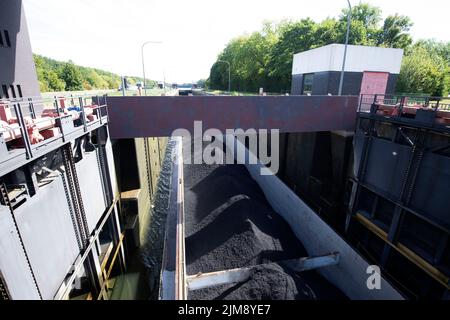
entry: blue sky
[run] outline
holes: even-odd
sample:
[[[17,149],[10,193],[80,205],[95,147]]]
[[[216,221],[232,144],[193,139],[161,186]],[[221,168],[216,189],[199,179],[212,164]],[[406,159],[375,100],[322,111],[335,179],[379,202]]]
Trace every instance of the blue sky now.
[[[145,53],[146,65],[146,76],[151,79],[162,80],[164,76],[168,82],[188,82],[208,77],[210,67],[219,53],[230,39],[244,33],[258,30],[264,20],[277,21],[284,19],[298,19],[310,17],[318,21],[330,16],[337,16],[346,4],[346,0],[316,0],[312,1],[296,0],[230,0],[226,1],[206,0],[170,0],[23,0],[28,22],[33,51],[59,60],[71,60],[80,65],[95,67],[126,75],[142,75],[140,48],[142,43],[147,40],[161,40],[164,44],[147,46]],[[368,2],[381,8],[384,16],[396,13],[410,16],[415,23],[411,33],[415,39],[432,38],[444,41],[450,41],[450,34],[448,24],[449,1],[441,0],[414,1],[408,0],[369,0]],[[354,0],[352,4],[360,3]]]

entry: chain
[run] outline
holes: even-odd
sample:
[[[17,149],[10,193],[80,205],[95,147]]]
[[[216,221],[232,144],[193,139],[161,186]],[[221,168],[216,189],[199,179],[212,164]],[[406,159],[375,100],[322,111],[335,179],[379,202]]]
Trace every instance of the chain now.
[[[86,215],[84,208],[83,199],[82,201],[81,191],[78,178],[77,176],[75,164],[73,156],[72,147],[71,149],[70,144],[68,144],[68,150],[69,162],[70,164],[73,177],[74,186],[76,190],[76,194],[78,198],[79,207],[81,215],[83,221],[84,229],[86,237],[86,242],[89,237],[89,230]]]
[[[10,297],[5,283],[3,277],[0,272],[0,301],[3,301],[10,300]]]
[[[150,146],[149,148],[148,139],[150,138],[145,137],[144,140],[145,157],[146,167],[147,180],[148,188],[148,193],[151,200],[152,196],[152,188],[151,171],[151,167],[149,155],[150,151]]]
[[[74,210],[67,184],[67,183],[66,179],[64,175],[65,174],[61,175],[65,194],[68,201],[69,210],[77,241],[80,250],[84,249],[83,248],[83,244],[84,240],[81,239],[81,231],[78,226],[82,225],[81,224],[81,220],[77,219],[80,217],[78,215],[74,213]],[[66,167],[65,171],[68,176],[69,174]]]
[[[76,173],[76,169],[74,165],[72,149],[70,143],[64,146],[62,150],[63,152],[63,159],[66,170],[70,192],[74,201],[75,214],[80,230],[81,237],[84,245],[87,246],[87,240],[89,236],[86,217],[80,191],[79,189],[79,185]]]
[[[2,181],[0,184],[0,191],[3,204],[9,207],[10,211],[20,243],[21,246],[26,259],[27,264],[31,274],[40,299],[42,300],[42,295],[39,288],[33,269],[24,245],[23,240],[16,221],[14,214],[14,210],[10,202],[6,186]]]
[[[99,165],[99,170],[101,175],[104,188],[104,195],[106,204],[109,205],[111,204],[113,199],[112,192],[112,185],[109,177],[108,166],[107,160],[105,159],[106,155],[106,147],[101,145],[98,145],[97,152],[97,157]]]
[[[98,170],[100,177],[101,184],[103,193],[102,193],[105,204],[109,203],[108,202],[107,192],[106,189],[107,189],[106,182],[103,171],[103,164],[100,147],[99,145],[97,148],[96,146],[95,152],[97,163]]]

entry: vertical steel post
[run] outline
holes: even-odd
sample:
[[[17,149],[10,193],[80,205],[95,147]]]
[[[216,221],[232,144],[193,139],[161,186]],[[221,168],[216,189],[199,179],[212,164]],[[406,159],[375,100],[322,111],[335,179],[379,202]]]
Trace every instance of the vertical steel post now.
[[[107,120],[108,121],[109,121],[109,117],[107,105],[107,96],[109,95],[105,94],[103,96],[103,100],[102,109],[104,109]]]
[[[84,132],[87,132],[87,127],[85,111],[84,107],[83,98],[81,97],[79,97],[79,102],[81,113],[82,119],[82,123],[84,128]]]
[[[62,116],[60,114],[60,112],[59,105],[57,99],[56,95],[55,97],[54,95],[54,105],[56,109],[58,117]]]
[[[28,133],[28,130],[22,114],[21,107],[19,102],[17,102],[17,103],[13,105],[16,115],[18,121],[20,126],[20,129],[24,143],[26,151],[27,156],[27,160],[32,158],[32,153],[31,144]]]
[[[345,70],[346,60],[347,50],[349,37],[351,22],[351,14],[352,8],[349,0],[347,0],[349,8],[349,11],[347,15],[347,29],[345,45],[344,52],[343,60],[342,69],[340,77],[339,90],[338,95],[341,96],[342,94],[343,83]]]
[[[123,75],[121,79],[122,85],[122,94],[123,96],[127,95],[125,93],[125,78]]]
[[[32,98],[28,98],[29,105],[27,106],[29,106],[29,110],[31,115],[33,119],[36,119],[36,115],[33,102],[32,103]]]
[[[103,118],[102,109],[100,107],[101,104],[100,101],[98,94],[96,97],[97,109],[96,108],[97,112],[98,117],[99,115],[100,124],[102,124],[102,116]]]

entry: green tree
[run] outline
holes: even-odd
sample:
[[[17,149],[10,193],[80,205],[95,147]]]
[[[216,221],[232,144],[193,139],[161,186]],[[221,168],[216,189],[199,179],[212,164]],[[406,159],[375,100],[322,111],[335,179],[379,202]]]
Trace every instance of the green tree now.
[[[320,40],[317,39],[318,35],[323,35],[324,38],[331,35],[326,33],[324,26],[321,28],[312,20],[310,18],[301,20],[298,22],[286,22],[284,26],[280,28],[281,32],[279,39],[274,45],[271,52],[270,67],[270,75],[273,79],[272,83],[277,84],[267,89],[271,91],[277,91],[286,90],[290,87],[293,55],[296,53],[308,50],[316,46],[316,45]],[[327,21],[327,23],[331,23],[331,21]]]
[[[443,86],[442,84],[443,90],[443,95],[446,96],[449,94],[450,88],[450,42],[443,42],[437,41],[433,39],[426,40],[421,40],[417,42],[415,46],[421,46],[427,50],[432,56],[436,55],[443,59],[445,65],[442,66],[443,71],[444,75]]]
[[[341,38],[343,43],[345,41],[343,31],[343,27],[347,28],[340,22],[335,19],[331,18],[327,18],[317,25],[315,32],[315,42],[314,47],[319,47],[334,43],[339,43]]]
[[[98,69],[78,66],[69,61],[68,63],[59,61],[38,55],[33,55],[34,59],[41,92],[69,90],[74,90],[109,89],[117,89],[121,83],[121,77],[113,73]],[[128,77],[133,83],[142,82],[142,78],[138,77]],[[151,85],[156,82],[152,80],[147,80],[147,83]],[[69,80],[69,85],[66,87],[65,79]]]
[[[197,84],[197,86],[201,88],[205,88],[206,86],[206,79],[201,79],[199,80],[198,80],[196,84]]]
[[[440,42],[433,39],[428,39],[426,40],[421,40],[417,41],[416,45],[424,47],[428,51],[434,54],[436,54],[440,56],[450,65],[450,42]]]
[[[418,44],[413,47],[405,58],[404,56],[401,70],[397,84],[397,91],[404,93],[416,93],[436,96],[440,96],[449,93],[445,81],[449,71],[448,65],[442,57],[429,51],[425,46]]]
[[[104,75],[106,76],[102,76],[105,81],[106,81],[108,85],[108,89],[116,89],[120,87],[121,83],[120,79],[118,76],[110,75],[112,76],[108,76]]]
[[[359,5],[352,7],[352,20],[356,21],[360,21],[364,27],[376,29],[381,20],[381,16],[382,12],[380,8],[371,5],[367,3],[360,3]],[[340,19],[345,22],[347,21],[347,16],[349,8],[343,9],[341,14]]]
[[[88,69],[85,76],[85,80],[89,85],[91,88],[100,89],[107,89],[108,87],[108,83],[93,69]]]
[[[47,70],[46,72],[45,70],[45,78],[47,79],[48,87],[50,90],[51,91],[62,91],[65,89],[65,85],[64,81],[59,78],[57,73],[55,71],[51,70]]]
[[[413,24],[409,17],[399,15],[395,14],[387,17],[384,22],[382,30],[379,34],[377,44],[381,46],[388,47],[401,48],[405,49],[409,47],[412,43],[412,39],[408,32],[409,32]]]
[[[46,92],[50,91],[48,82],[45,76],[45,63],[44,59],[40,56],[36,55],[34,55],[35,66],[41,92]]]
[[[248,36],[241,36],[241,37],[233,39],[230,42],[219,56],[216,62],[212,65],[210,73],[210,82],[213,89],[227,90],[228,84],[228,65],[218,61],[228,61],[231,66],[232,88],[235,90],[244,90],[243,84],[246,80],[246,71],[245,69],[247,62],[241,51],[244,45],[247,40]]]
[[[256,32],[250,35],[245,42],[241,45],[239,55],[236,57],[240,60],[242,73],[246,80],[244,86],[246,90],[255,91],[260,87],[266,88],[266,89],[270,88],[270,65],[273,47],[277,41],[278,37],[276,28],[269,24],[265,24],[263,28],[260,32]]]
[[[48,84],[45,80],[38,80],[39,84],[40,92],[49,92],[51,91]]]
[[[80,70],[73,64],[74,63],[70,61],[66,63],[65,63],[62,68],[60,72],[60,78],[64,81],[66,85],[65,89],[68,91],[74,91],[83,90],[83,79]]]
[[[309,18],[298,21],[283,21],[277,25],[265,23],[260,31],[232,39],[218,56],[218,60],[225,60],[230,62],[232,66],[232,90],[254,91],[261,87],[270,92],[284,92],[290,90],[293,54],[334,43],[344,43],[347,29],[347,17],[348,9],[344,9],[337,18],[328,18],[320,22],[316,22]],[[412,42],[409,33],[412,23],[408,17],[397,15],[389,16],[383,22],[380,8],[364,3],[352,7],[352,19],[349,40],[349,44],[375,46],[392,47],[408,49]],[[212,88],[226,90],[228,81],[227,65],[215,62],[211,68],[210,76],[208,82]],[[443,48],[438,49],[447,53]]]
[[[349,41],[351,44],[370,45],[375,45],[379,32],[379,25],[381,21],[381,16],[382,12],[380,8],[371,5],[367,3],[361,3],[353,7],[352,6],[351,16],[352,20]],[[346,33],[348,8],[342,10],[340,18],[340,26],[342,37]],[[344,42],[343,38],[340,42]]]

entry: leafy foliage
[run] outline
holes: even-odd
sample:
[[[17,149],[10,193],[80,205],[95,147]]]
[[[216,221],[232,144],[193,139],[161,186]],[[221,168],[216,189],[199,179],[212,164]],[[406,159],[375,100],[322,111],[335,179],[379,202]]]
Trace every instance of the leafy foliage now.
[[[65,89],[68,91],[75,91],[82,90],[83,88],[83,81],[82,76],[80,70],[76,68],[72,61],[67,62],[69,63],[65,63],[61,69],[60,74],[61,80],[63,80],[65,84]]]
[[[411,45],[412,41],[411,37],[408,33],[413,25],[409,17],[397,15],[396,13],[395,15],[387,17],[384,22],[382,31],[379,35],[379,40],[377,44],[386,47],[403,48],[407,48]]]
[[[93,68],[84,67],[76,65],[72,62],[61,62],[42,56],[34,54],[34,59],[41,92],[64,91],[73,91],[99,89],[118,89],[121,85],[121,77],[113,73]],[[128,84],[134,84],[138,82],[143,82],[143,79],[138,77],[127,77]],[[156,86],[156,81],[146,79],[146,84],[150,87]]]
[[[344,9],[337,18],[328,18],[320,22],[316,22],[309,18],[298,21],[283,21],[278,24],[265,23],[261,31],[241,36],[231,40],[219,55],[217,60],[211,68],[208,84],[213,89],[226,90],[228,85],[228,65],[218,62],[218,60],[230,61],[231,66],[232,90],[239,91],[257,91],[260,86],[269,92],[290,92],[293,54],[333,43],[344,43],[346,34],[348,9]],[[407,54],[411,54],[412,40],[409,31],[413,24],[409,17],[397,14],[386,17],[383,21],[381,9],[366,3],[362,3],[352,8],[352,19],[349,40],[349,44],[400,48],[405,49]],[[436,45],[429,42],[427,50],[439,52],[440,57],[447,55],[447,63],[450,52],[450,45]],[[429,91],[438,92],[437,86],[445,87],[441,83],[445,77],[439,76],[435,81],[435,85],[431,87],[416,86],[407,88],[425,88]],[[409,64],[407,58],[405,63]]]
[[[447,96],[450,88],[450,67],[449,52],[450,44],[441,43],[431,40],[418,42],[408,50],[407,54],[403,61],[402,66],[397,85],[397,91],[404,93],[418,93],[436,96]]]

